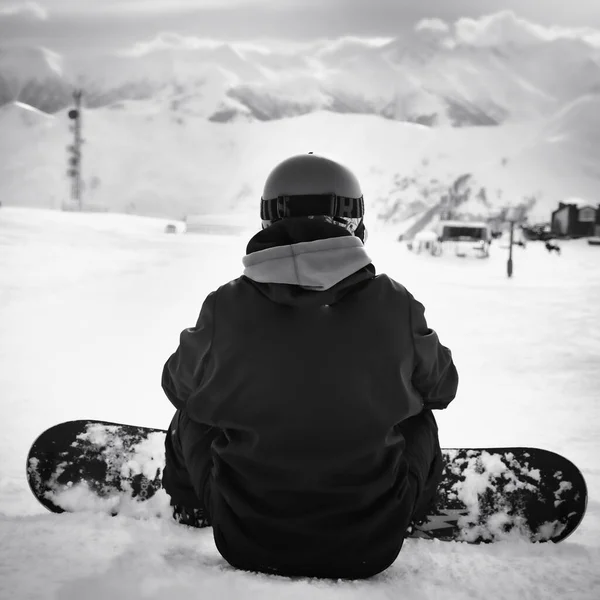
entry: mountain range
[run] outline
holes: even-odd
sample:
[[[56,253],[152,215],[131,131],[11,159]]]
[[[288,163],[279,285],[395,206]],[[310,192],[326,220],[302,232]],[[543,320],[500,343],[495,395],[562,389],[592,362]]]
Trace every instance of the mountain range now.
[[[389,119],[435,126],[486,126],[549,116],[583,96],[600,92],[600,47],[580,38],[557,37],[553,39],[529,38],[480,44],[450,36],[446,28],[424,26],[394,39],[376,42],[351,38],[314,42],[299,51],[282,47],[272,48],[184,39],[167,33],[152,45],[140,45],[126,52],[91,58],[62,56],[46,48],[0,46],[0,105],[18,101],[52,114],[70,105],[74,88],[83,88],[86,107],[99,108],[133,100],[160,101],[165,109],[184,115],[194,114],[216,122],[243,120],[271,120],[325,110],[340,113],[373,114]]]
[[[443,202],[451,201],[456,217],[488,218],[510,205],[527,205],[530,221],[548,221],[558,202],[572,200],[597,206],[600,196],[600,42],[588,31],[581,35],[525,24],[507,12],[481,23],[466,22],[450,27],[434,19],[393,40],[342,39],[309,43],[294,49],[284,45],[226,44],[168,34],[120,53],[99,57],[63,56],[49,49],[13,46],[0,48],[0,201],[3,205],[60,208],[70,195],[67,147],[74,142],[68,115],[74,89],[84,89],[82,169],[84,203],[115,211],[180,219],[199,213],[234,215],[247,222],[257,218],[257,203],[265,176],[276,163],[293,154],[311,151],[339,159],[356,172],[363,186],[369,221],[398,231]]]

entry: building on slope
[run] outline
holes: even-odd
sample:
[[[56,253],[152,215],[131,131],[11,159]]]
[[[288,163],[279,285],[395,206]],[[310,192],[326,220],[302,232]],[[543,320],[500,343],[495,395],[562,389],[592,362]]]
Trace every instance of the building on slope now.
[[[551,221],[551,230],[555,235],[563,237],[587,237],[600,235],[600,204],[596,207],[581,200],[576,199],[572,199],[568,202],[560,202],[558,208],[552,212]]]

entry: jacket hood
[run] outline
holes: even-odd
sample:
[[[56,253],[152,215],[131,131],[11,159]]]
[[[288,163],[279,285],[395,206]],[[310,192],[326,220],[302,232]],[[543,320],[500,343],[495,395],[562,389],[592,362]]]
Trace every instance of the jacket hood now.
[[[362,241],[341,227],[319,219],[297,218],[281,220],[255,235],[249,242],[246,255],[243,259],[244,276],[260,286],[262,292],[269,296],[272,300],[286,304],[331,304],[340,298],[347,285],[339,285],[344,282],[351,285],[364,278],[373,278],[374,268],[366,269],[372,262],[365,249]]]

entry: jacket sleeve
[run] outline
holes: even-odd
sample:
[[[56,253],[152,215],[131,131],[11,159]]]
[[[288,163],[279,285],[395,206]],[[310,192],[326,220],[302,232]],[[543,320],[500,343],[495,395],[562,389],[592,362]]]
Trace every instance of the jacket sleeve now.
[[[441,344],[435,331],[428,327],[424,314],[425,310],[424,306],[409,293],[410,318],[415,356],[415,363],[412,378],[413,385],[422,396],[425,408],[432,409],[445,409],[456,396],[458,384],[458,374],[449,349]]]
[[[166,395],[177,410],[183,408],[191,394],[196,390],[200,382],[209,355],[213,337],[214,325],[215,292],[211,292],[204,302],[196,325],[192,328],[188,328],[181,332],[179,346],[164,365],[162,376],[162,387]]]

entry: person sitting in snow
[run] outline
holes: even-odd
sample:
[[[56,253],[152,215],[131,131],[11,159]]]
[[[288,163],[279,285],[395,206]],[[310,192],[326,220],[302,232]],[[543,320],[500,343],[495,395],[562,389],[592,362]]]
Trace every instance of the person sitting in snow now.
[[[423,518],[435,494],[443,466],[433,409],[445,409],[457,393],[458,375],[450,352],[427,325],[423,306],[399,283],[376,271],[365,249],[364,202],[359,182],[352,172],[337,162],[312,154],[291,157],[275,167],[265,182],[261,203],[262,230],[248,242],[243,275],[207,295],[195,327],[182,331],[178,348],[163,367],[162,387],[176,409],[166,440],[166,464],[162,479],[177,521],[192,526],[212,525],[216,547],[227,562],[240,569],[291,576],[355,579],[368,578],[386,569],[398,557],[410,523]]]

